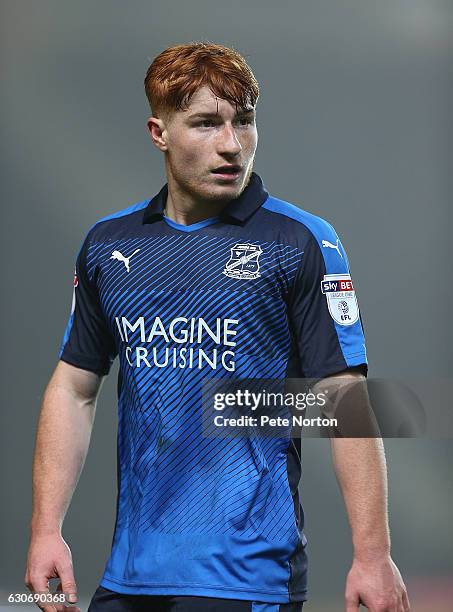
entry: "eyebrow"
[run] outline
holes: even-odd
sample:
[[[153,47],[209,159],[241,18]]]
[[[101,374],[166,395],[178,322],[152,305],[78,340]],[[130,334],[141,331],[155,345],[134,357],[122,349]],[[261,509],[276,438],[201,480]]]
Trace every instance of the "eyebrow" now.
[[[188,116],[188,119],[209,118],[215,118],[219,116],[219,113],[213,112],[205,111],[207,112],[198,112]],[[256,113],[254,107],[249,109],[243,109],[236,113],[234,117],[239,117],[251,115],[255,116]]]

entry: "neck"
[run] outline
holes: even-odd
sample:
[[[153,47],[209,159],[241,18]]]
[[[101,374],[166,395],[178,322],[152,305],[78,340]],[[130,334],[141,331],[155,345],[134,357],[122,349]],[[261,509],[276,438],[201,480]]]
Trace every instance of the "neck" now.
[[[205,200],[194,197],[194,195],[184,189],[177,183],[169,172],[167,172],[168,192],[165,208],[165,215],[177,223],[184,225],[188,225],[202,221],[219,215],[227,203],[226,201]]]

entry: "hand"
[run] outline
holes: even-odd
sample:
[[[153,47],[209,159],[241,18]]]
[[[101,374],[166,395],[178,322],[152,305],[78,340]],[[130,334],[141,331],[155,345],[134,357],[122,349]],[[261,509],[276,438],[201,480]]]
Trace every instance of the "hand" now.
[[[24,581],[26,586],[33,592],[49,592],[49,578],[59,578],[60,582],[57,587],[57,592],[63,592],[67,594],[72,594],[71,602],[75,603],[77,599],[77,589],[74,577],[71,552],[67,544],[59,533],[32,536],[28,554],[27,567]],[[80,612],[79,608],[56,603],[49,604],[37,603],[38,607],[45,612]]]
[[[362,561],[355,558],[347,577],[345,596],[346,612],[358,612],[360,604],[366,606],[370,612],[410,612],[410,605],[406,589],[400,573],[390,556],[390,554],[373,560]]]

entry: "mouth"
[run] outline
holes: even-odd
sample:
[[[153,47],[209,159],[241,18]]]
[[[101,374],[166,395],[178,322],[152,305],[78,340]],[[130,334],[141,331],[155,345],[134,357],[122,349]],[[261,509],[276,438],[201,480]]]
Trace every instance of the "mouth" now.
[[[236,179],[241,175],[242,171],[241,166],[232,164],[226,164],[214,169],[210,171],[218,177],[228,180],[232,180]]]

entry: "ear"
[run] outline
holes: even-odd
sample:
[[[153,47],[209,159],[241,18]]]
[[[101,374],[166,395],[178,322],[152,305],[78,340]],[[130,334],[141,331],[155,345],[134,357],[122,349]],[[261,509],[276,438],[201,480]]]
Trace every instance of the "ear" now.
[[[154,145],[161,151],[167,151],[167,134],[164,121],[156,117],[150,117],[147,121],[147,127]]]

